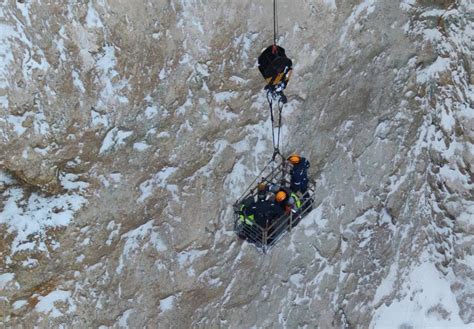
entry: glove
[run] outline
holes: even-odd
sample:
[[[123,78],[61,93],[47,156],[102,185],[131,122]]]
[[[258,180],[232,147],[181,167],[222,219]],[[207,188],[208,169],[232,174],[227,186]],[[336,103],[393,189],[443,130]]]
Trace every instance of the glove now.
[[[274,193],[275,193],[279,190],[279,186],[273,183],[272,183],[268,185],[268,191]]]

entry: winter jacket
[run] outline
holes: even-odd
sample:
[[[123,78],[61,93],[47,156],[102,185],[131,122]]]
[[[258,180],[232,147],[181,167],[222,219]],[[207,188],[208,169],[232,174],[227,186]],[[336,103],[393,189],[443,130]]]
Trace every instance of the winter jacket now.
[[[281,207],[279,207],[273,202],[269,200],[260,200],[255,203],[254,207],[252,207],[252,211],[255,216],[255,222],[263,228],[272,223],[272,221],[278,218],[283,215],[283,211]]]
[[[291,179],[290,183],[291,191],[295,192],[299,191],[304,194],[308,187],[308,179],[307,172],[310,165],[309,161],[303,157],[302,157],[299,163],[293,166],[290,172]]]
[[[249,225],[247,226],[252,226],[255,221],[255,216],[253,212],[244,205],[241,205],[239,215],[239,222],[242,224]]]
[[[285,191],[287,195],[286,199],[276,203],[285,213],[289,214],[290,212],[294,212],[294,213],[298,212],[302,205],[302,203],[300,199],[295,193],[290,191],[286,188],[281,188],[281,190]]]

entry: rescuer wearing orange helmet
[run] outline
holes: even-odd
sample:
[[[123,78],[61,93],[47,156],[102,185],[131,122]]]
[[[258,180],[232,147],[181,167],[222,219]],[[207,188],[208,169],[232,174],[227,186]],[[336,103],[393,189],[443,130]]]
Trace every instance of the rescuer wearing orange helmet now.
[[[286,160],[292,165],[292,169],[290,171],[290,176],[291,178],[290,183],[290,187],[293,192],[301,192],[304,197],[307,193],[308,183],[308,177],[307,172],[310,165],[309,161],[303,157],[293,152]]]
[[[301,207],[302,203],[300,199],[296,194],[297,193],[292,192],[288,189],[283,187],[281,187],[277,193],[275,195],[275,200],[276,204],[280,206],[285,212],[285,213],[290,214],[291,212],[296,213],[298,213]]]

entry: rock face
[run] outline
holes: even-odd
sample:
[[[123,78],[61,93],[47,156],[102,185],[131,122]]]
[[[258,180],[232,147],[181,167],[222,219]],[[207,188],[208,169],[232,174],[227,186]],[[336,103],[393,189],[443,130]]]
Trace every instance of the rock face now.
[[[295,64],[284,114],[283,152],[299,151],[311,161],[311,173],[317,184],[315,209],[266,256],[233,235],[232,205],[268,161],[272,153],[270,120],[255,58],[272,40],[272,4],[252,1],[134,1],[110,0],[71,5],[25,1],[7,3],[0,8],[0,228],[0,318],[8,326],[128,327],[337,328],[452,326],[472,326],[474,197],[472,165],[474,161],[473,72],[474,9],[468,0],[450,1],[381,0],[349,1],[321,0],[294,5],[279,1],[279,41]]]

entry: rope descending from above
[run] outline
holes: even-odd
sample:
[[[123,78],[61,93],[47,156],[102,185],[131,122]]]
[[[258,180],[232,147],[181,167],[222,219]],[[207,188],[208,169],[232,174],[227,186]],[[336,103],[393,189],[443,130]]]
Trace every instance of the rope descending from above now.
[[[273,45],[274,53],[276,52],[276,48],[277,34],[277,25],[276,16],[277,18],[276,11],[276,0],[273,0],[273,12],[274,28],[274,32]]]
[[[267,100],[269,104],[270,113],[272,128],[272,142],[274,151],[272,157],[272,161],[275,161],[277,155],[283,157],[280,151],[281,129],[282,111],[284,104],[280,96],[278,99],[277,107],[278,111],[278,123],[275,129],[275,119],[273,105],[274,98],[274,94],[269,90],[267,93]]]

